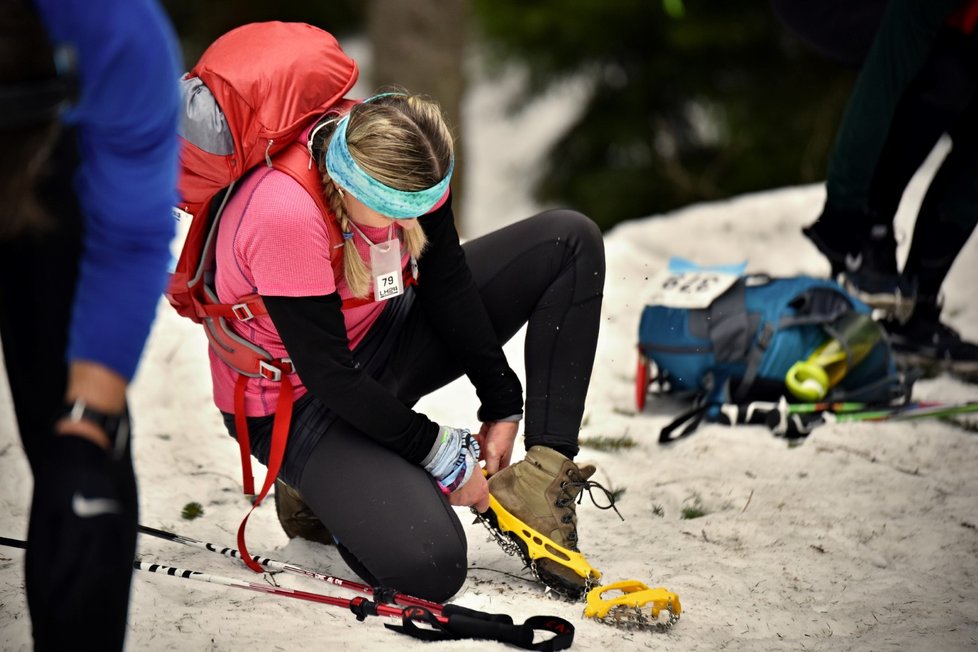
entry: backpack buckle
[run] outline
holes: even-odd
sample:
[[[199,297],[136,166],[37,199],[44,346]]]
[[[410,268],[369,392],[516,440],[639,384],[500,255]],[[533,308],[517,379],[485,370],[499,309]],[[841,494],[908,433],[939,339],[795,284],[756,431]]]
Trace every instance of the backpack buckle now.
[[[243,322],[249,321],[255,317],[250,307],[247,303],[240,303],[231,305],[231,310],[237,320]]]
[[[260,360],[258,364],[258,374],[265,379],[275,382],[280,382],[282,378],[282,373],[289,374],[295,372],[290,358],[283,358],[277,361],[278,367],[276,363]]]
[[[281,380],[282,370],[270,363],[263,360],[259,361],[258,370],[259,375],[266,379],[274,382],[278,382]]]

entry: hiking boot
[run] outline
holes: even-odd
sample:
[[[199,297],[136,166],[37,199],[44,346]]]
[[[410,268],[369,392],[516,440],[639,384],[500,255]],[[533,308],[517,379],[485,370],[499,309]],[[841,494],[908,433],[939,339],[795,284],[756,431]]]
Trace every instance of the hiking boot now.
[[[488,480],[492,506],[485,516],[491,527],[513,539],[524,561],[543,583],[562,596],[576,600],[582,598],[600,576],[599,572],[591,567],[578,549],[575,501],[579,502],[582,490],[598,487],[604,491],[611,504],[603,508],[614,507],[610,492],[588,479],[596,472],[593,465],[579,466],[553,449],[536,445],[529,449],[524,459],[498,472]]]
[[[303,501],[301,494],[281,480],[276,478],[275,486],[274,499],[277,515],[282,528],[290,539],[298,537],[327,545],[333,545],[333,539],[328,530]]]
[[[840,219],[837,215],[830,217],[827,210],[814,223],[802,228],[802,232],[816,247],[829,262],[831,266],[831,277],[835,279],[846,270],[846,261],[858,255],[862,245],[864,227],[854,229],[851,220]]]
[[[963,340],[958,332],[940,321],[941,305],[929,304],[918,304],[909,320],[905,324],[895,320],[884,320],[882,324],[886,330],[894,353],[901,365],[918,367],[928,376],[934,376],[946,371],[968,382],[978,382],[978,345]]]
[[[841,275],[841,284],[854,296],[873,308],[881,311],[890,317],[905,322],[913,311],[915,288],[897,271],[896,252],[896,240],[892,227],[887,225],[876,224],[870,230],[868,239],[864,240],[858,254],[845,256],[845,269]]]

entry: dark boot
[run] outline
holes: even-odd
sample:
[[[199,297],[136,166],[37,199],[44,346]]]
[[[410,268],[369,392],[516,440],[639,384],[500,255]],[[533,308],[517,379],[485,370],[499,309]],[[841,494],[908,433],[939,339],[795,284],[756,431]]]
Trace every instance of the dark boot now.
[[[300,493],[278,478],[275,483],[274,501],[278,518],[283,529],[290,539],[297,537],[327,545],[333,545],[333,540],[331,534],[304,502]]]
[[[881,322],[888,333],[894,353],[903,366],[921,368],[926,375],[933,376],[946,371],[968,382],[978,382],[978,345],[964,340],[955,330],[940,321],[941,305],[935,300],[925,300],[917,304],[909,320],[905,324],[893,319]]]
[[[846,268],[842,275],[842,283],[850,293],[868,305],[900,321],[905,321],[913,309],[915,290],[897,270],[896,253],[896,239],[891,225],[876,224],[870,229],[869,236],[855,256],[846,255]]]

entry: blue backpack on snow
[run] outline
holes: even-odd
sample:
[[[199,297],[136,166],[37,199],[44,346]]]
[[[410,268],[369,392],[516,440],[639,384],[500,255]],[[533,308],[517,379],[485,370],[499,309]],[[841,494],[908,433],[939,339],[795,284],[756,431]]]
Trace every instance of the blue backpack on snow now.
[[[671,441],[673,432],[685,423],[686,427],[677,437],[691,433],[702,420],[715,421],[724,405],[785,399],[799,403],[786,389],[785,378],[792,365],[807,358],[830,337],[839,335],[833,325],[854,312],[868,314],[871,310],[833,281],[804,276],[781,278],[713,272],[702,268],[690,274],[688,266],[685,271],[675,271],[661,283],[669,297],[644,306],[639,325],[639,363],[636,384],[637,407],[641,413],[652,381],[661,389],[691,398],[696,406],[661,431],[660,442]],[[887,339],[883,333],[870,351],[825,397],[824,401],[856,401],[868,403],[889,403],[909,394],[908,382],[899,374]],[[685,300],[706,288],[708,303]]]

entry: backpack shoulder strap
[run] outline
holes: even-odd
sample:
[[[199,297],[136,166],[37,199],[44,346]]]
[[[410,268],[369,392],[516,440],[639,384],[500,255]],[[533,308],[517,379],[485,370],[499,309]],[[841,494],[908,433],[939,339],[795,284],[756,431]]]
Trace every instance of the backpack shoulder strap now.
[[[310,167],[310,153],[298,142],[294,142],[272,160],[272,167],[289,175],[303,187],[314,201],[324,217],[331,246],[330,259],[335,278],[340,278],[342,270],[342,250],[343,240],[342,233],[334,213],[327,205],[324,199],[322,183],[318,169],[315,165]]]
[[[332,249],[330,257],[334,278],[338,279],[343,276],[343,252],[344,242],[343,235],[334,212],[329,207],[324,200],[322,183],[317,166],[310,166],[310,156],[308,151],[300,142],[294,142],[272,160],[272,166],[292,177],[309,193],[324,217]],[[343,308],[348,309],[372,303],[372,298],[362,298],[352,297],[343,300]]]

